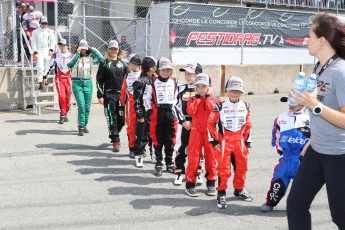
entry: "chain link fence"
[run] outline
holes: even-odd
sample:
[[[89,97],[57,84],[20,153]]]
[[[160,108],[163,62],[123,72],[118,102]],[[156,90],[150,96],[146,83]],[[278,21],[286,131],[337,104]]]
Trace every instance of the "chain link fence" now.
[[[16,32],[16,26],[14,4],[13,5],[11,1],[1,0],[0,1],[0,56],[0,65],[4,66],[7,65],[13,65],[15,61],[15,49],[13,49],[16,37],[17,37]]]
[[[138,5],[135,0],[123,2],[113,1],[105,1],[85,0],[72,2],[67,2],[67,0],[59,0],[58,11],[58,20],[59,30],[62,36],[68,40],[72,50],[75,50],[80,40],[83,39],[87,40],[90,46],[94,47],[104,53],[110,40],[118,40],[121,49],[121,37],[125,36],[126,38],[127,48],[129,44],[130,49],[125,50],[129,53],[134,52],[141,56],[145,56],[145,52],[144,45],[146,40],[145,35],[147,7],[143,7],[143,5]],[[149,0],[145,3],[150,4]]]
[[[131,48],[131,52],[139,54],[142,58],[146,55],[153,55],[158,57],[162,54],[169,57],[173,51],[182,48],[208,47],[212,48],[223,47],[251,48],[256,47],[282,47],[283,43],[293,47],[297,47],[306,41],[301,39],[301,33],[307,30],[310,23],[303,12],[295,13],[293,17],[288,12],[282,14],[280,10],[266,9],[268,5],[272,3],[294,2],[303,3],[298,1],[249,1],[264,3],[261,9],[245,7],[230,7],[208,4],[191,4],[191,9],[177,7],[179,3],[170,1],[155,1],[154,6],[151,0],[59,0],[55,3],[41,3],[43,13],[48,16],[48,21],[54,21],[61,37],[67,39],[73,52],[81,39],[86,39],[90,45],[104,53],[110,40],[116,40],[120,43],[123,35]],[[15,4],[17,0],[0,0],[0,66],[13,65],[19,59],[16,54],[16,33]],[[164,13],[158,14],[159,9],[153,10],[157,5],[163,5]],[[205,51],[192,49],[187,52],[194,52],[196,56]],[[228,49],[218,49],[219,53],[228,53]],[[344,1],[335,1],[340,8]],[[265,32],[258,37],[258,30]],[[239,59],[244,57],[240,55],[233,57]],[[314,7],[313,11],[316,13],[318,9]],[[335,5],[330,1],[330,6]],[[190,33],[195,31],[200,33]]]

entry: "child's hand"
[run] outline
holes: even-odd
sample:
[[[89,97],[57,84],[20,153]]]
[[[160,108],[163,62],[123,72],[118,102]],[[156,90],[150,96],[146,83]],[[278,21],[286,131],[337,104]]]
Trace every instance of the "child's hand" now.
[[[187,130],[190,130],[191,128],[191,122],[189,121],[187,121],[183,123],[182,126],[184,128]]]
[[[247,153],[248,155],[251,151],[251,148],[247,148]]]
[[[220,146],[220,144],[218,144],[214,146],[214,149],[219,152],[221,151]]]

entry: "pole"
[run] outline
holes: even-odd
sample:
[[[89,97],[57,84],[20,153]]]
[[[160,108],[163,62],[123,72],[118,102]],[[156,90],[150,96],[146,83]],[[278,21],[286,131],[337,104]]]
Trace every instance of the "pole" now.
[[[2,28],[1,35],[1,42],[3,45],[1,47],[2,60],[2,64],[4,67],[5,57],[5,48],[4,35],[3,30],[4,32],[4,20],[3,16],[4,18],[3,9],[3,4],[1,1],[0,6],[0,14],[2,18],[1,19],[1,30]]]
[[[85,10],[85,0],[82,1],[83,9],[83,39],[87,40],[86,39],[86,25]]]
[[[20,26],[15,23],[17,23],[16,16],[15,6],[15,2],[12,2],[11,10],[12,14],[12,23],[13,31],[12,29],[13,37],[13,57],[14,63],[17,63],[18,61],[18,43],[17,26]]]
[[[242,37],[241,41],[242,39],[241,44],[241,60],[240,64],[243,65],[243,58],[244,42],[244,28],[245,22],[246,22],[248,17],[250,13],[252,8],[249,8],[245,18],[242,24]]]

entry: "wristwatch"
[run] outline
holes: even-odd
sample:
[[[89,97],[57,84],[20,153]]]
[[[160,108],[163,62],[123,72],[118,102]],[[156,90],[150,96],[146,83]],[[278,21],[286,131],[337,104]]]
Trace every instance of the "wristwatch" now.
[[[319,101],[318,105],[313,108],[312,113],[315,115],[319,115],[322,111],[323,104],[320,102]]]

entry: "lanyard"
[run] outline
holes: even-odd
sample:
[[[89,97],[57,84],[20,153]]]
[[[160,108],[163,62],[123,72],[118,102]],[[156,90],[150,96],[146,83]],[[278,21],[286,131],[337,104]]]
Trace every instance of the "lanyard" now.
[[[324,64],[319,72],[319,73],[316,74],[317,78],[319,78],[319,77],[324,71],[325,70],[339,57],[337,56],[339,55],[335,54]],[[314,75],[315,74],[318,67],[319,67],[320,63],[320,61],[318,61],[315,66],[313,70]]]

